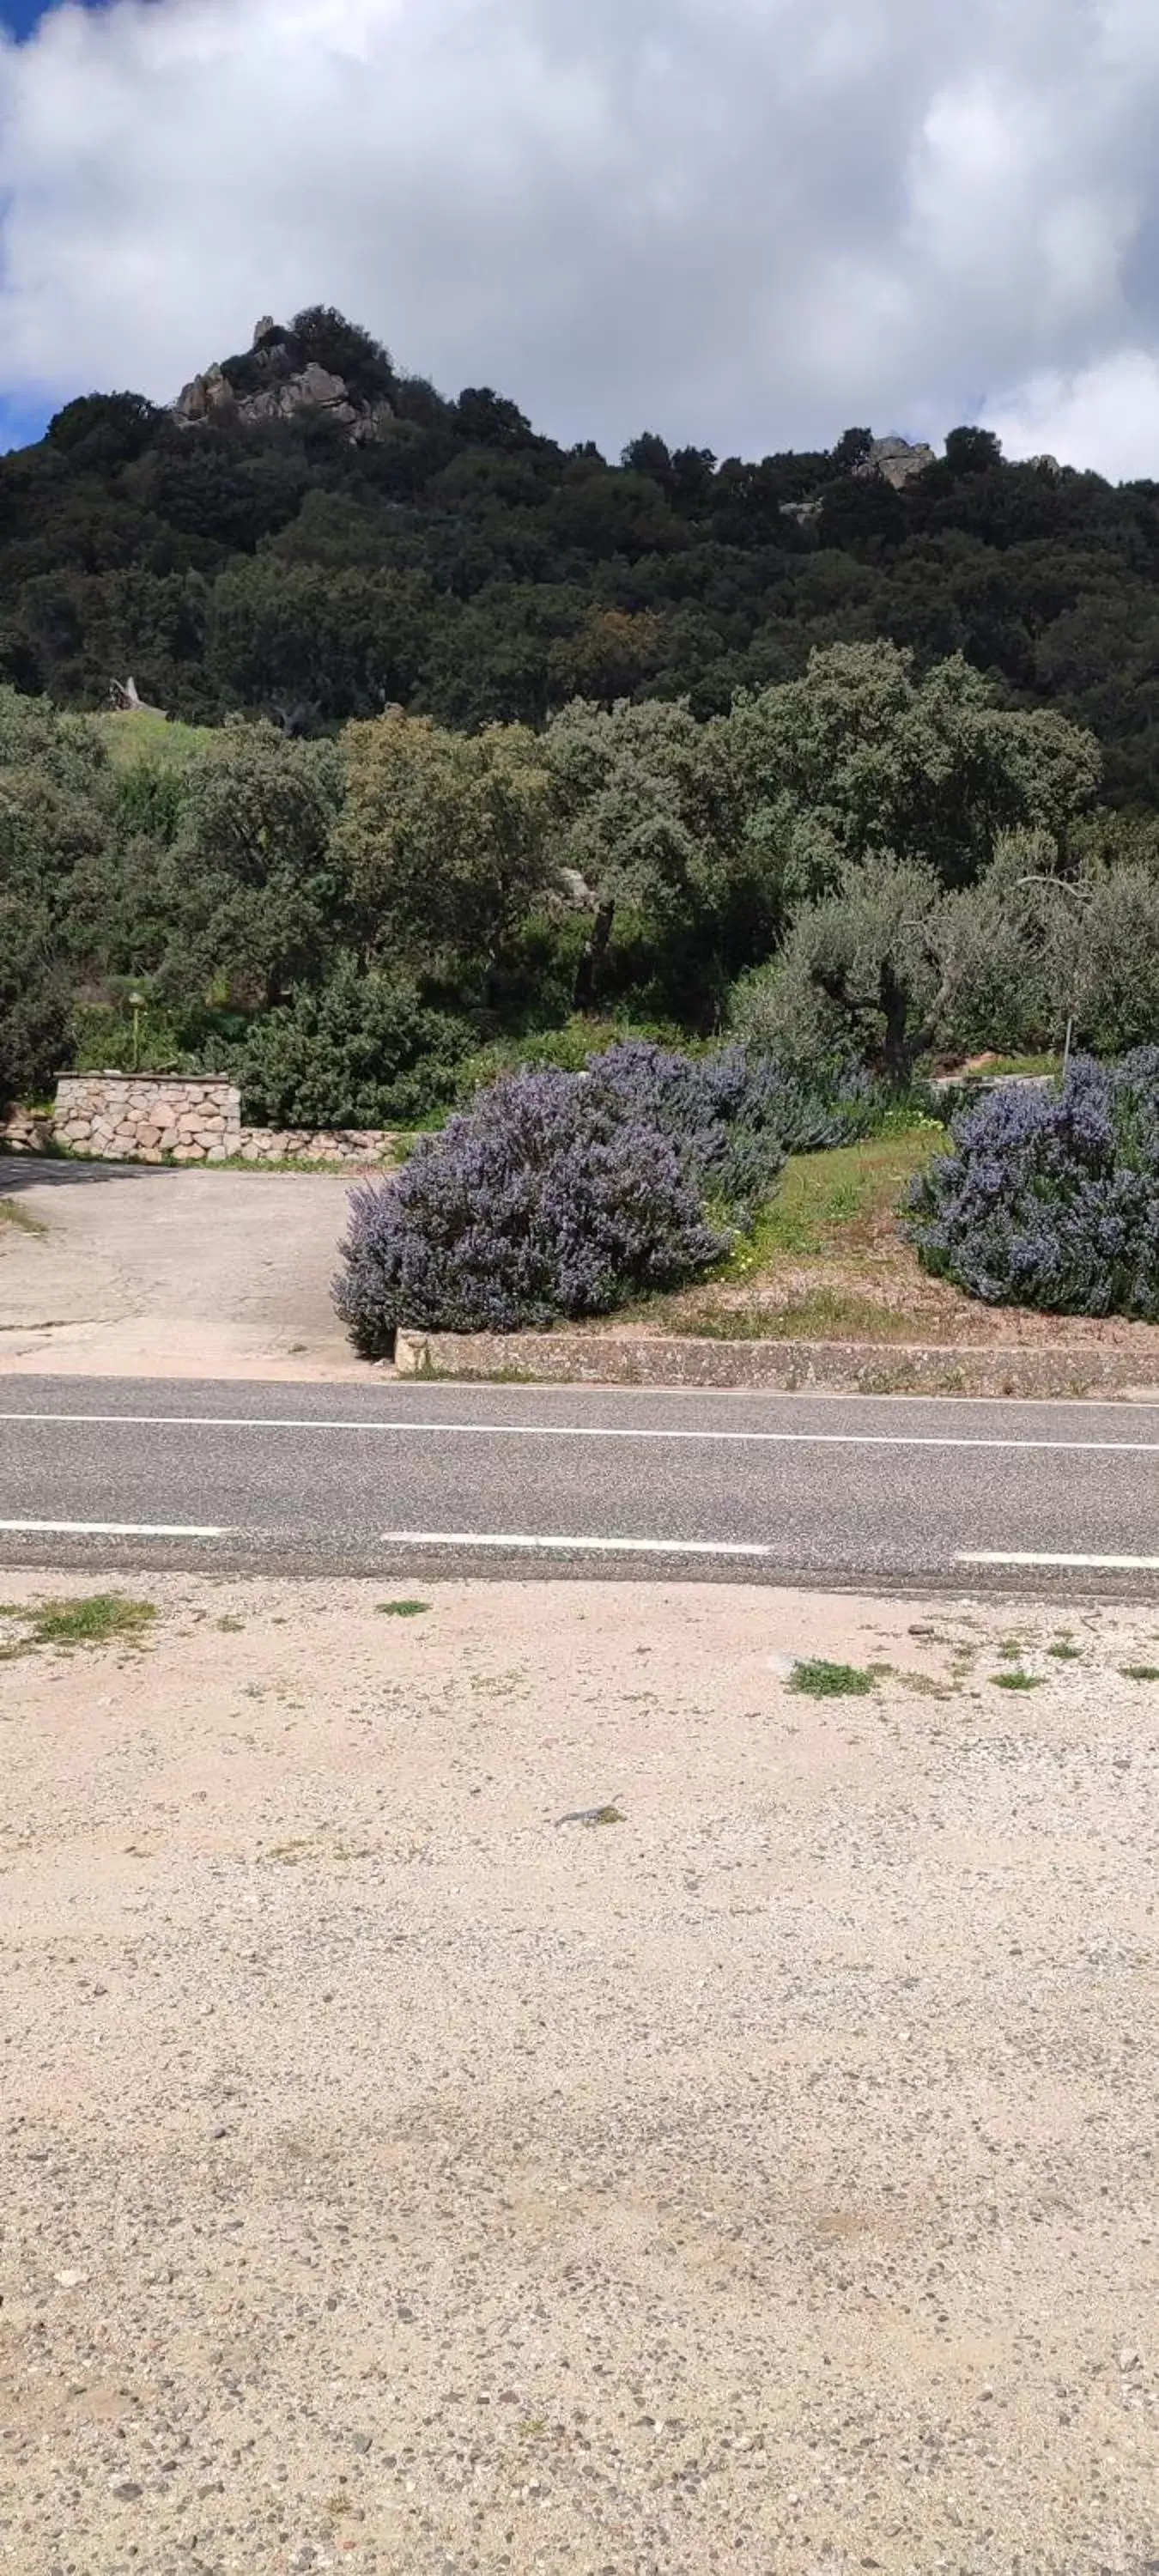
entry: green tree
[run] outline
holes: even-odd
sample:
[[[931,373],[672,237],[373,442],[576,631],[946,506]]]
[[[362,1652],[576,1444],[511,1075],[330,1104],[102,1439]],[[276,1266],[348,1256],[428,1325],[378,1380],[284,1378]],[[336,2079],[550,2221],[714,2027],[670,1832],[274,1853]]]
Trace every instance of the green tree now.
[[[781,919],[780,850],[767,833],[752,833],[730,727],[722,722],[699,723],[686,704],[647,700],[603,709],[578,701],[553,718],[544,738],[560,822],[557,851],[576,888],[596,914],[600,949],[607,950],[616,909],[641,922],[656,960],[656,1003],[711,1027],[738,967],[771,945]],[[599,956],[591,991],[576,998],[599,998]]]
[[[964,476],[990,472],[1002,464],[1001,442],[994,433],[975,427],[960,427],[950,430],[945,441],[945,464],[953,476]]]
[[[732,718],[732,737],[752,802],[808,814],[812,877],[805,876],[799,891],[820,891],[844,862],[884,852],[932,869],[949,885],[971,882],[987,864],[1000,833],[1021,827],[1044,828],[1060,839],[1095,796],[1102,766],[1096,741],[1050,711],[1011,712],[996,706],[990,686],[957,655],[918,679],[911,654],[885,642],[837,646],[813,652],[805,676],[739,704]]]
[[[942,978],[937,935],[942,896],[936,873],[922,864],[877,854],[845,866],[837,891],[800,907],[781,954],[770,966],[741,980],[734,997],[731,1019],[735,1034],[747,1043],[809,1065],[856,1055],[896,1082],[904,1082],[938,1026]]]
[[[296,983],[318,981],[343,932],[341,888],[329,848],[342,797],[341,762],[332,744],[288,740],[271,724],[232,719],[207,744],[187,770],[182,816],[165,864],[167,907],[173,927],[158,972],[162,992],[177,999],[214,993],[248,1005],[276,1003]]]
[[[556,878],[550,843],[551,783],[537,736],[520,726],[490,727],[476,737],[462,736],[397,712],[348,728],[342,744],[347,796],[335,846],[368,955],[397,953],[453,976],[496,967],[515,929]]]
[[[13,690],[0,688],[0,1098],[42,1093],[68,1055],[71,1018],[71,943],[74,936],[73,889],[78,874],[103,848],[108,823],[103,803],[108,771],[101,746],[85,720],[63,716],[46,701],[22,698]]]

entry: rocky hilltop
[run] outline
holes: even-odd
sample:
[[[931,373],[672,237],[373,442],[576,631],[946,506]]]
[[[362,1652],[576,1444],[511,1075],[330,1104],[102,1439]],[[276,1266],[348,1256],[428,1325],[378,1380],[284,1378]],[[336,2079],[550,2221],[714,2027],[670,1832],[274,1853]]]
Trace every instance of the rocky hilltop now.
[[[910,481],[936,462],[935,449],[922,442],[912,443],[899,436],[874,438],[864,460],[853,470],[861,477],[879,476],[896,489],[902,489]]]
[[[210,422],[258,426],[311,413],[332,420],[355,444],[373,440],[394,416],[394,407],[385,390],[362,390],[309,353],[308,341],[296,326],[282,326],[266,315],[256,325],[250,350],[244,356],[214,364],[187,383],[170,409],[179,426],[191,428]]]

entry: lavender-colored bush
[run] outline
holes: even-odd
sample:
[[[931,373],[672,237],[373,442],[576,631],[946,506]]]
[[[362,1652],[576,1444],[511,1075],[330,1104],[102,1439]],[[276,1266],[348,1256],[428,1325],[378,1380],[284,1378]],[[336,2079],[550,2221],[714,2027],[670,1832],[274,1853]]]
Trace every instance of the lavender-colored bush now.
[[[389,1351],[400,1323],[447,1330],[507,1330],[606,1311],[634,1292],[671,1287],[706,1270],[729,1249],[730,1236],[709,1223],[682,1149],[653,1119],[636,1113],[613,1085],[549,1069],[514,1073],[480,1096],[471,1112],[453,1118],[441,1135],[422,1141],[401,1174],[384,1185],[365,1184],[355,1191],[334,1301],[360,1353],[374,1357]]]
[[[771,1193],[787,1155],[848,1142],[869,1129],[877,1107],[873,1085],[860,1068],[841,1073],[827,1088],[807,1085],[774,1058],[737,1045],[693,1059],[643,1040],[626,1040],[589,1060],[588,1080],[631,1113],[651,1121],[676,1142],[691,1176],[707,1197],[740,1215]]]
[[[1159,1047],[1147,1047],[1108,1067],[1082,1057],[1074,1061],[1061,1095],[1007,1088],[991,1093],[953,1123],[953,1151],[935,1160],[915,1185],[911,1200],[911,1230],[923,1265],[989,1303],[1018,1303],[1060,1313],[1112,1314],[1159,1321]]]

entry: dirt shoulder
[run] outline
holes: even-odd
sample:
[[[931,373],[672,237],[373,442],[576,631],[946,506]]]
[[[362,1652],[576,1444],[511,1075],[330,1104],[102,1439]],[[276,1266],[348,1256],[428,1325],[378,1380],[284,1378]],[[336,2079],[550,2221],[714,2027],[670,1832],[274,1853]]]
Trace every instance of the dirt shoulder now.
[[[350,1179],[337,1174],[189,1170],[11,1158],[0,1162],[0,1372],[210,1378],[354,1380],[367,1377],[333,1312],[329,1292],[346,1218]]]
[[[1156,1719],[1156,1614],[906,1604],[711,1587],[433,1585],[414,1616],[384,1615],[390,1587],[165,1578],[132,1587],[159,1612],[142,1640],[64,1650],[0,1614],[0,1704],[7,1790],[0,1848],[0,1972],[8,2046],[0,2344],[4,2548],[20,2570],[277,2571],[339,2566],[418,2576],[575,2569],[695,2576],[716,2568],[969,2576],[1139,2576],[1159,2544],[1159,2199],[1154,2150]],[[813,1699],[788,1687],[797,1656],[882,1668],[865,1696]],[[9,1605],[93,1590],[67,1578],[7,1576]],[[613,1801],[620,1823],[557,1821]]]

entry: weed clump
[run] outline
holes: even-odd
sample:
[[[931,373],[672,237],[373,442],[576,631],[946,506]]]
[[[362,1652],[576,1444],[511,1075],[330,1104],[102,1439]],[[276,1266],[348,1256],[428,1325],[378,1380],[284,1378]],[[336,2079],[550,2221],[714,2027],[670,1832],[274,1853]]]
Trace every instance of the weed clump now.
[[[113,1594],[98,1595],[26,1605],[2,1605],[0,1619],[18,1624],[20,1633],[0,1650],[9,1657],[44,1647],[65,1650],[100,1646],[115,1642],[140,1644],[157,1615],[154,1605]]]
[[[818,1697],[866,1696],[875,1688],[878,1675],[874,1668],[860,1668],[819,1658],[796,1660],[789,1678],[788,1687],[793,1692]]]

